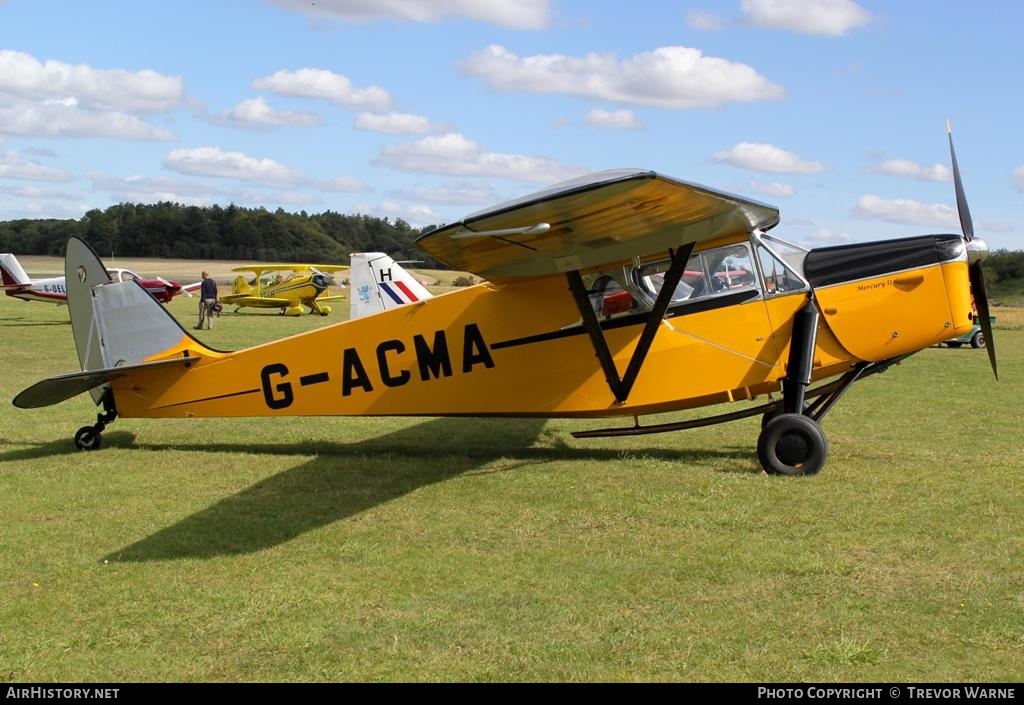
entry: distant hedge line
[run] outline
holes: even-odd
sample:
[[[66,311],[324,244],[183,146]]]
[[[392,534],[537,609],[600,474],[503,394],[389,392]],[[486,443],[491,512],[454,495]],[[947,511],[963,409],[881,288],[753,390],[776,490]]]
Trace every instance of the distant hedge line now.
[[[75,235],[85,240],[102,256],[192,259],[346,263],[351,252],[379,251],[387,253],[397,260],[421,260],[427,268],[445,268],[413,245],[417,236],[435,226],[417,230],[401,219],[392,220],[362,215],[344,215],[329,211],[319,214],[295,213],[229,206],[200,207],[163,202],[155,204],[117,204],[104,210],[92,209],[79,220],[17,220],[0,222],[0,251],[18,254],[61,256],[68,236]],[[1024,281],[1024,251],[1000,249],[991,253],[984,265],[989,284]]]
[[[155,204],[120,204],[88,211],[81,219],[56,220],[52,219],[0,221],[0,251],[28,255],[62,255],[69,236],[78,236],[87,242],[102,256],[192,259],[347,263],[350,252],[367,251],[385,251],[397,260],[409,259],[424,260],[424,267],[441,268],[440,264],[420,252],[412,243],[425,229],[417,229],[400,219],[391,220],[362,215],[344,215],[330,211],[319,214],[289,213],[282,209],[272,212],[262,208],[245,208],[232,205],[202,207],[163,202]]]

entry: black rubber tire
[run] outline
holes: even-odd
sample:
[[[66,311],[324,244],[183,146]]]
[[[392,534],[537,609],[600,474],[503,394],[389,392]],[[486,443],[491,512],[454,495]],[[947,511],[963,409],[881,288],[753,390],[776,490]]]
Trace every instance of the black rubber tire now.
[[[101,445],[101,433],[92,426],[84,426],[77,431],[74,437],[74,443],[79,450],[89,451],[99,449]]]
[[[977,349],[986,347],[986,342],[984,334],[982,331],[977,331],[972,337],[970,341],[971,347]]]
[[[761,428],[764,429],[770,421],[785,413],[782,408],[776,410],[765,412],[761,418]],[[803,407],[804,413],[809,408],[810,404],[805,403]]]
[[[801,414],[783,413],[771,419],[760,434],[757,446],[759,460],[764,470],[769,474],[794,476],[815,474],[823,468],[827,460],[828,454],[827,440],[819,424],[809,417]]]

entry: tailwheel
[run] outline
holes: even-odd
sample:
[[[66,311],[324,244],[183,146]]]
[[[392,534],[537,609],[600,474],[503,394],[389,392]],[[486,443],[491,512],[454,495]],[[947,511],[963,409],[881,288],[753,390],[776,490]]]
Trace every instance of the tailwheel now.
[[[94,426],[84,426],[77,431],[74,437],[74,442],[77,448],[84,451],[87,451],[99,449],[101,445],[101,432]]]
[[[765,425],[758,439],[758,456],[763,468],[768,474],[791,475],[811,475],[821,470],[827,460],[828,446],[826,438],[819,424],[813,419],[805,415],[793,413],[784,413],[771,418]]]

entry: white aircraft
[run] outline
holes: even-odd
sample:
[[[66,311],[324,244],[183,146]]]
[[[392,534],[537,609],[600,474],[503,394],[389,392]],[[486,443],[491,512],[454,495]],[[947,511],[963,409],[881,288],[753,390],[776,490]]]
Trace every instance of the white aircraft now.
[[[0,274],[2,274],[3,288],[8,296],[28,301],[40,301],[59,304],[67,304],[66,280],[64,276],[31,280],[14,254],[0,252]],[[181,292],[191,297],[191,292],[198,289],[202,282],[183,286],[177,282],[157,277],[153,279],[144,278],[130,270],[118,268],[108,268],[108,272],[112,281],[118,282],[135,280],[161,303],[166,303]]]
[[[351,253],[350,258],[350,285],[353,293],[350,302],[350,320],[393,309],[406,304],[421,302],[433,297],[429,291],[389,256],[383,253]]]

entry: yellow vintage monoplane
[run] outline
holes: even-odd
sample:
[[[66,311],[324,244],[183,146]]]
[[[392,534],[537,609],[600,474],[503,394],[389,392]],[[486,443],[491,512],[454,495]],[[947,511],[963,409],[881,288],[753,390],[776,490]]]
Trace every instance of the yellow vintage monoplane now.
[[[222,304],[235,306],[237,311],[243,307],[280,309],[283,315],[298,316],[305,312],[304,306],[309,308],[309,312],[327,316],[332,308],[323,304],[343,299],[342,295],[330,295],[330,288],[336,284],[333,272],[350,269],[346,266],[290,264],[262,264],[234,268],[233,272],[250,272],[255,275],[250,280],[240,275],[234,280],[232,293],[221,296],[219,300]]]
[[[972,327],[972,293],[995,372],[995,357],[981,264],[988,247],[975,237],[950,139],[962,235],[938,234],[806,250],[767,234],[780,221],[777,208],[647,171],[624,170],[596,173],[477,213],[420,237],[419,246],[436,259],[489,280],[476,286],[237,352],[217,352],[199,342],[134,282],[112,283],[96,255],[80,240],[68,241],[66,264],[72,323],[83,371],[44,380],[16,396],[17,407],[41,407],[88,390],[103,412],[74,436],[79,449],[97,449],[103,428],[117,416],[157,418],[347,415],[589,417],[627,417],[633,424],[574,434],[580,437],[663,432],[762,415],[757,457],[769,474],[811,474],[825,465],[828,447],[820,421],[852,384]],[[645,415],[757,398],[763,402],[699,420],[646,423]]]

